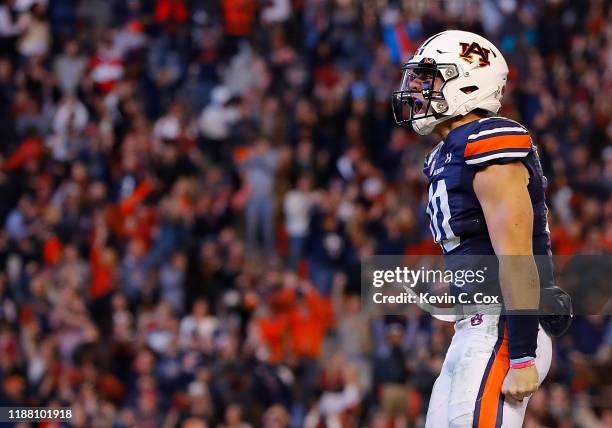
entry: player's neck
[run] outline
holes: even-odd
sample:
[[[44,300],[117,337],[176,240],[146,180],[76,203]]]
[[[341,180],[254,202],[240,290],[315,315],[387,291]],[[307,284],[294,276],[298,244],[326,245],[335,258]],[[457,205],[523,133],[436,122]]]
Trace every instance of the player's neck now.
[[[482,116],[473,112],[471,112],[463,116],[459,116],[438,124],[434,130],[434,131],[442,140],[446,140],[449,133],[454,129],[460,126],[468,123],[482,118]]]

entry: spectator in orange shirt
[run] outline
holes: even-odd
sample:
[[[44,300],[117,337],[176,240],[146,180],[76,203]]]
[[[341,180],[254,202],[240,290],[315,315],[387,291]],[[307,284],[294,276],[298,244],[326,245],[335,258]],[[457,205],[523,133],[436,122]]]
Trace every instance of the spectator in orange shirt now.
[[[257,1],[253,0],[223,0],[222,6],[224,22],[225,44],[224,49],[226,57],[231,57],[238,49],[240,40],[251,35],[252,33],[257,11]]]
[[[292,351],[293,355],[299,359],[304,358],[317,359],[321,353],[323,340],[331,322],[330,315],[326,310],[328,308],[328,304],[311,284],[305,283],[295,293],[295,307],[290,315],[290,320]]]

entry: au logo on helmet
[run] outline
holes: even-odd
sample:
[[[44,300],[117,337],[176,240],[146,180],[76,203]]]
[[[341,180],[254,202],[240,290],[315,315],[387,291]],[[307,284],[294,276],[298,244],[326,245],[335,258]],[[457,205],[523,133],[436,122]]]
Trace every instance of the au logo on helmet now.
[[[477,55],[479,58],[479,66],[486,66],[490,65],[489,56],[490,50],[482,47],[476,42],[469,43],[459,42],[462,50],[459,56],[464,60],[471,64],[474,60],[473,55]]]

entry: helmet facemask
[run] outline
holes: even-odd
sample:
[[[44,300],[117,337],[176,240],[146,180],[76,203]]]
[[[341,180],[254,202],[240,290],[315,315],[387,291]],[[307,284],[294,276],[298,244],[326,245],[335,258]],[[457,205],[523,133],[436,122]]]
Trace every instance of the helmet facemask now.
[[[456,64],[436,64],[433,59],[427,58],[418,63],[408,63],[404,65],[401,84],[399,90],[394,92],[392,98],[392,105],[395,122],[401,125],[412,125],[415,131],[424,134],[430,133],[434,126],[451,117],[445,117],[444,113],[448,111],[448,104],[443,95],[444,88],[448,81],[458,77],[459,73]]]

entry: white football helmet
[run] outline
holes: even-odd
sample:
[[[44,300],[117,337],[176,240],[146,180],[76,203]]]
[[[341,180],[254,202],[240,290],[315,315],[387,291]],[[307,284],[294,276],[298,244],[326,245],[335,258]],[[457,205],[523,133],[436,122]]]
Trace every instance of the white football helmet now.
[[[417,133],[424,135],[431,133],[436,125],[451,118],[466,114],[476,109],[481,109],[494,114],[499,111],[508,73],[508,65],[500,52],[490,41],[479,35],[465,31],[452,30],[439,33],[426,40],[416,51],[414,55],[403,67],[402,81],[399,90],[393,93],[392,103],[395,120],[399,124],[410,124]]]

